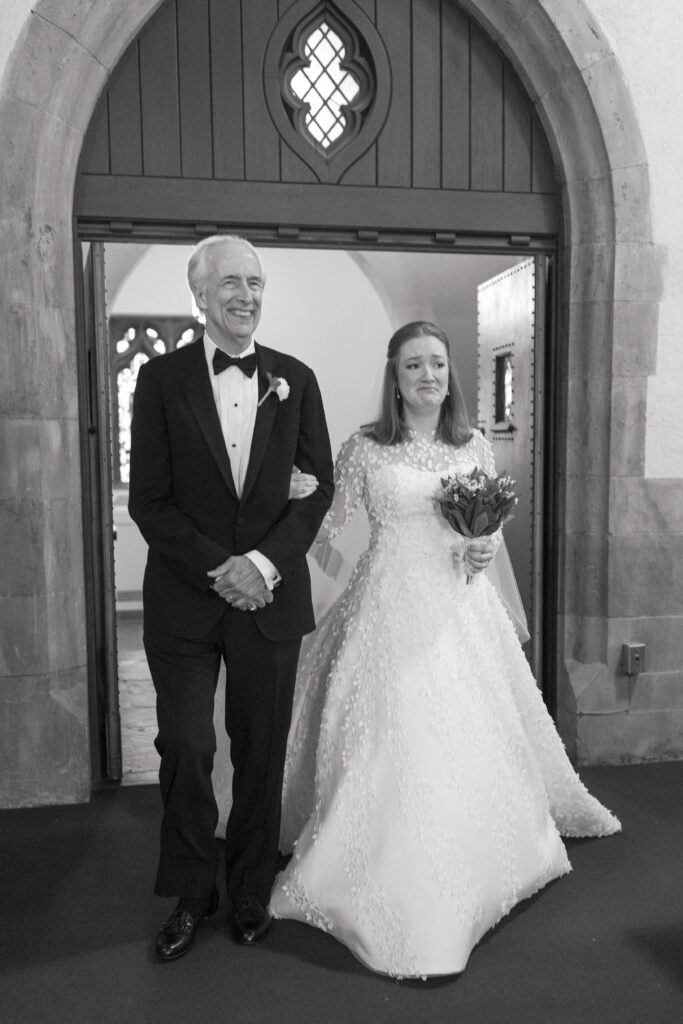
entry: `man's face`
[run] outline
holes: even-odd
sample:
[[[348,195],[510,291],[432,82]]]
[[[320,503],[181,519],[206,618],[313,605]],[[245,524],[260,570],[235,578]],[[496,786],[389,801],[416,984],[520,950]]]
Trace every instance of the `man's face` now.
[[[201,275],[194,288],[194,295],[198,308],[205,314],[207,331],[214,340],[223,342],[227,350],[235,354],[244,350],[250,342],[260,319],[264,276],[258,258],[248,247],[236,242],[227,241],[212,246],[205,254]]]

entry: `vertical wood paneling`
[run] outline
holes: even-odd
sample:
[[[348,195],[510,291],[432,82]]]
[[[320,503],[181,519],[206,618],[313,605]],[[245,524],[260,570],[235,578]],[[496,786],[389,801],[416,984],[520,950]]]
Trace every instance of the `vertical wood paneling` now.
[[[214,175],[217,179],[240,180],[244,178],[244,101],[243,96],[241,11],[239,3],[227,3],[222,0],[211,0],[210,11],[210,54],[212,105]]]
[[[108,91],[109,133],[110,159],[111,173],[115,175],[143,175],[142,148],[142,121],[140,87],[138,42],[134,42],[126,52],[119,63]]]
[[[280,138],[268,112],[263,91],[263,61],[266,44],[277,21],[297,0],[167,0],[122,58],[97,106],[83,147],[82,173],[286,182],[314,184],[317,174]],[[528,95],[500,51],[453,0],[355,0],[356,4],[376,25],[388,54],[391,70],[389,112],[377,139],[343,176],[343,185],[553,193],[557,187],[548,144]]]
[[[539,193],[554,193],[557,187],[554,166],[549,146],[537,115],[533,111],[532,118],[532,191]]]
[[[265,45],[278,19],[277,0],[242,0],[243,77],[245,102],[245,172],[248,180],[277,181],[280,177],[280,154],[279,137],[267,110],[263,88],[263,58]]]
[[[442,187],[454,189],[469,189],[470,159],[469,121],[470,117],[470,74],[469,23],[467,18],[453,3],[442,4]]]
[[[413,4],[412,25],[413,117],[413,187],[441,187],[441,77],[440,14],[438,0],[422,0]]]
[[[177,0],[178,62],[179,80],[181,171],[183,177],[211,178],[213,173],[211,110],[211,92],[209,50],[209,0]]]
[[[109,151],[109,134],[108,97],[106,89],[100,97],[96,106],[85,138],[80,160],[80,173],[103,174],[110,174]]]
[[[318,179],[315,174],[307,164],[296,154],[292,150],[283,140],[280,144],[280,156],[281,178],[282,182],[301,183],[316,183]]]
[[[472,23],[471,30],[471,189],[483,191],[501,191],[503,187],[503,95],[502,88],[503,70],[502,57]]]
[[[504,73],[504,187],[505,191],[531,192],[531,105],[527,95],[518,79],[510,67],[506,67]]]
[[[342,177],[340,184],[349,185],[376,186],[377,180],[377,163],[376,146],[373,146],[353,164],[349,168]]]
[[[167,2],[159,10],[146,27],[140,38],[140,78],[142,105],[143,147],[143,167],[145,175],[175,177],[181,174],[176,21],[176,3]]]
[[[386,46],[392,71],[391,103],[387,120],[377,144],[378,160],[378,185],[383,186],[411,187],[411,122],[412,114],[411,99],[412,83],[411,79],[410,0],[377,0],[376,24]]]
[[[355,0],[356,5],[363,10],[365,14],[369,17],[371,21],[375,22],[376,12],[376,0]]]

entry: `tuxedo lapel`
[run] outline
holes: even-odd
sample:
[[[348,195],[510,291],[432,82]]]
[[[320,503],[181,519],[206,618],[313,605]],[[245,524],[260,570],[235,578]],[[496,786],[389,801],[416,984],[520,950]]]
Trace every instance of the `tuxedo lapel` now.
[[[262,402],[257,409],[256,417],[248,465],[243,488],[242,501],[246,498],[254,483],[264,457],[275,418],[279,401],[276,395],[272,393],[265,398],[269,388],[268,372],[273,376],[277,376],[277,354],[256,344],[258,363],[258,401]]]
[[[234,498],[238,498],[227,450],[225,445],[205,358],[203,336],[194,343],[197,350],[193,350],[190,371],[181,385],[207,443],[217,464],[220,473]]]

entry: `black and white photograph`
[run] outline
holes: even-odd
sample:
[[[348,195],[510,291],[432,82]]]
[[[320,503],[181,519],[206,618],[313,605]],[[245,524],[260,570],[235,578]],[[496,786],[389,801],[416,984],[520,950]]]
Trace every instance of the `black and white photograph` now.
[[[8,1024],[675,1024],[683,1018],[683,267],[681,4],[675,0],[157,0],[3,0],[0,9],[0,299],[4,325],[0,361],[0,1013]]]

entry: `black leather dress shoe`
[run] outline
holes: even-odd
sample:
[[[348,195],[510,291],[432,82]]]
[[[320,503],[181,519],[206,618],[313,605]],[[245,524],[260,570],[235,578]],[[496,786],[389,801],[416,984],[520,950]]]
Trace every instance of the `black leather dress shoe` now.
[[[239,898],[235,902],[232,925],[234,938],[239,944],[251,945],[264,937],[270,927],[272,919],[266,907],[255,897],[248,896]]]
[[[203,907],[199,906],[194,910],[185,909],[180,902],[156,936],[155,947],[156,956],[163,961],[169,961],[177,959],[187,953],[193,945],[197,929],[203,920],[213,915],[218,908],[219,896],[217,889],[214,889],[208,901]],[[194,906],[195,901],[186,901]]]

